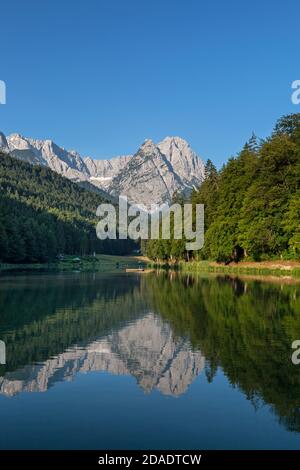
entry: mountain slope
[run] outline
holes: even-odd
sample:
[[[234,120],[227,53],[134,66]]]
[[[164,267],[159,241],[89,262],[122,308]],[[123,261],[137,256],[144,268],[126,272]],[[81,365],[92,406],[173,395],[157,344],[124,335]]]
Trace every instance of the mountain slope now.
[[[202,161],[191,148],[185,140],[179,137],[167,137],[157,145],[162,154],[164,154],[172,166],[174,171],[180,178],[183,184],[188,187],[198,186],[204,179],[204,166]]]
[[[164,202],[171,202],[174,192],[190,192],[193,187],[199,187],[204,179],[204,165],[201,159],[192,150],[187,142],[179,137],[168,137],[156,145],[151,140],[151,146],[143,144],[134,156],[127,155],[113,158],[109,160],[95,160],[90,157],[83,158],[74,150],[69,151],[57,145],[52,140],[35,140],[24,137],[19,134],[13,134],[7,137],[0,133],[0,147],[5,152],[9,152],[18,159],[22,159],[30,163],[45,166],[75,182],[88,182],[114,196],[126,195],[130,202],[151,204],[152,203],[160,204]]]
[[[90,175],[83,161],[78,153],[74,151],[68,151],[60,147],[51,140],[37,140],[25,138],[19,134],[13,134],[6,138],[10,152],[18,150],[21,151],[30,150],[36,157],[38,163],[47,166],[54,171],[70,179],[77,180],[85,180]]]
[[[170,201],[174,192],[182,188],[181,182],[178,176],[173,170],[170,163],[167,159],[160,151],[158,147],[150,140],[146,140],[145,142],[127,164],[112,181],[109,187],[111,194],[118,195],[116,194],[126,195],[130,201],[137,203],[148,205],[151,203],[161,203]]]
[[[127,164],[130,161],[131,157],[130,155],[126,156],[115,157],[109,160],[94,160],[90,157],[84,158],[84,162],[89,172],[90,180],[93,184],[104,188],[108,188],[112,180]]]
[[[0,133],[0,149],[3,151],[8,151],[8,145],[7,140],[5,136],[1,131]]]
[[[58,253],[75,254],[82,254],[95,252],[125,254],[130,248],[130,241],[109,240],[101,241],[97,239],[95,227],[97,222],[96,209],[101,202],[108,202],[102,196],[82,188],[43,166],[31,165],[0,152],[0,261],[9,262],[25,262],[46,261],[54,258]]]

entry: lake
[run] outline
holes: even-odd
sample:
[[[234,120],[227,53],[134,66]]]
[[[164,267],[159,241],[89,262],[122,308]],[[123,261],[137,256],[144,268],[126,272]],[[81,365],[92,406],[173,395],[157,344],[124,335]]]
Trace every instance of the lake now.
[[[0,449],[300,449],[300,366],[292,363],[292,342],[300,337],[300,284],[279,279],[271,283],[257,279],[210,275],[190,276],[167,272],[146,274],[125,273],[115,274],[88,273],[0,275],[0,338],[6,345],[6,364],[0,365]]]

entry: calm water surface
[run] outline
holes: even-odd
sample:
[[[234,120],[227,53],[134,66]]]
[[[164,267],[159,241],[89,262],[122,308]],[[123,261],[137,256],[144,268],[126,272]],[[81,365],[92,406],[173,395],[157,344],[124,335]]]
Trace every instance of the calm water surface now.
[[[111,275],[95,274],[21,275],[0,277],[0,339],[6,343],[6,365],[0,365],[0,449],[114,449],[160,449],[293,448],[300,449],[300,367],[291,363],[291,341],[300,338],[300,285],[256,281],[225,277],[193,277],[166,273],[145,275],[125,274]]]

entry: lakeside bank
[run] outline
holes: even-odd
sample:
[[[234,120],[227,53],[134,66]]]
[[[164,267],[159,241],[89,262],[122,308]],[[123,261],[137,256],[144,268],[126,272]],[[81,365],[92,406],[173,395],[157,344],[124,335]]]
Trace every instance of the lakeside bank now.
[[[205,272],[225,274],[241,274],[264,275],[300,277],[300,261],[290,260],[292,261],[273,260],[268,261],[256,262],[248,262],[230,263],[226,265],[223,263],[219,263],[212,261],[188,261],[190,262],[181,261],[177,263],[149,263],[149,266],[159,269],[174,270],[193,273]]]
[[[14,264],[0,263],[0,272],[6,272],[35,271],[72,272],[76,271],[85,272],[111,272],[126,271],[126,269],[134,269],[145,268],[147,267],[147,263],[143,257],[137,256],[98,255],[94,256],[87,255],[87,256],[68,255],[59,260],[42,263],[18,263]]]

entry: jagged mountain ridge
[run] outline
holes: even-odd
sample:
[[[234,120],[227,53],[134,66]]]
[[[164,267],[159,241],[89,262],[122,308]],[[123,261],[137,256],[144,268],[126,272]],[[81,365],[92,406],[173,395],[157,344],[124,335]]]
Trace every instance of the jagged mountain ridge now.
[[[146,140],[133,156],[129,155],[115,157],[109,160],[96,160],[91,157],[81,157],[79,153],[73,150],[69,151],[59,146],[50,140],[37,140],[24,137],[19,134],[12,134],[7,137],[0,131],[0,147],[2,151],[8,152],[13,156],[33,164],[44,165],[75,182],[88,182],[115,197],[122,195],[128,197],[129,202],[145,204],[170,202],[175,192],[189,192],[194,186],[198,187],[204,179],[204,163],[196,154],[185,140],[178,137],[168,137],[156,145],[152,140]]]

